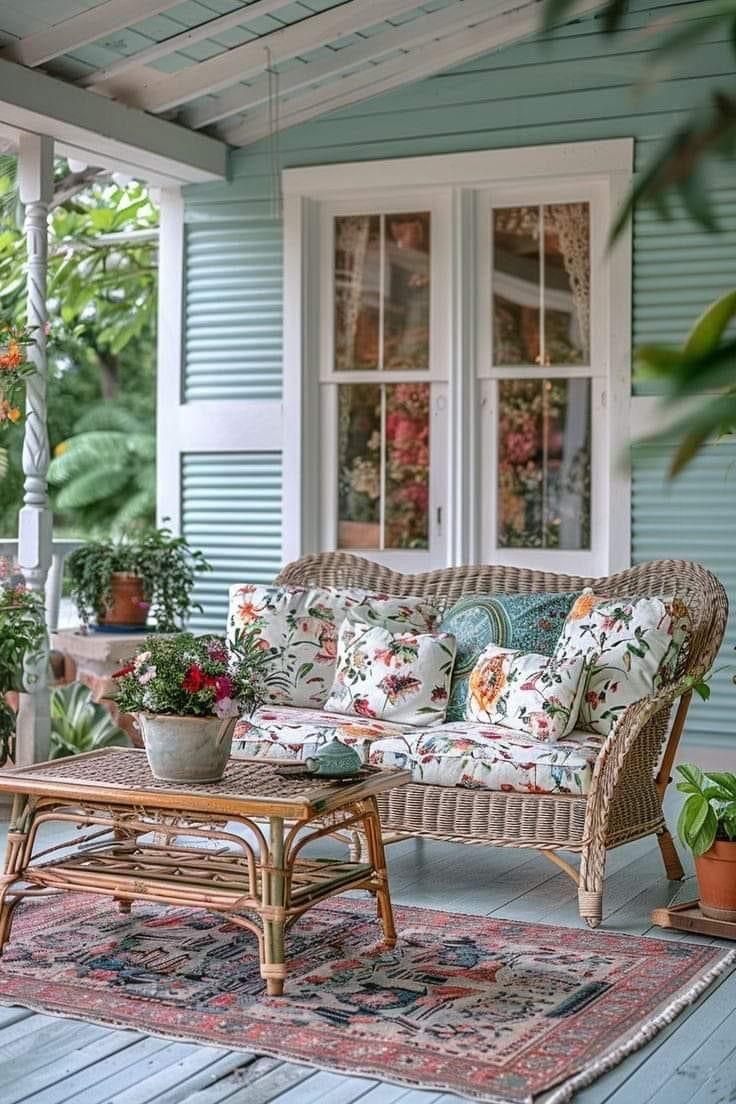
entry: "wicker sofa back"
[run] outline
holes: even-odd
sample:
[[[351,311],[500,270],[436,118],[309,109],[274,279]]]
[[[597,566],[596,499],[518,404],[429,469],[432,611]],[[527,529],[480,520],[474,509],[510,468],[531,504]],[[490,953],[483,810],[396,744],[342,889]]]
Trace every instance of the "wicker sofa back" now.
[[[497,565],[451,567],[418,574],[403,574],[347,552],[309,554],[286,566],[275,581],[286,586],[356,586],[382,593],[428,597],[447,609],[463,595],[578,591],[587,586],[606,597],[678,596],[687,605],[693,629],[675,683],[628,707],[609,734],[597,759],[591,789],[587,796],[505,793],[417,784],[397,788],[379,802],[387,842],[414,836],[478,844],[539,848],[577,881],[581,915],[594,927],[601,921],[606,849],[656,833],[669,878],[682,878],[682,869],[662,812],[662,803],[692,692],[683,689],[682,678],[698,679],[712,666],[723,639],[728,611],[727,595],[720,581],[700,564],[678,560],[651,561],[607,577],[591,578]],[[579,871],[555,854],[558,849],[580,853]],[[673,702],[680,700],[671,730],[669,724]]]

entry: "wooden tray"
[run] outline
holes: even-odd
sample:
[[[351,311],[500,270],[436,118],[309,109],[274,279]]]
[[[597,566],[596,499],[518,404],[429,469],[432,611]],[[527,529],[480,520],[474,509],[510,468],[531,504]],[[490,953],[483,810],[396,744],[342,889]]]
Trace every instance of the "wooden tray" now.
[[[736,940],[736,921],[726,921],[710,918],[703,915],[699,907],[699,902],[696,900],[664,908],[655,909],[651,915],[651,922],[658,926],[703,934],[727,939]]]

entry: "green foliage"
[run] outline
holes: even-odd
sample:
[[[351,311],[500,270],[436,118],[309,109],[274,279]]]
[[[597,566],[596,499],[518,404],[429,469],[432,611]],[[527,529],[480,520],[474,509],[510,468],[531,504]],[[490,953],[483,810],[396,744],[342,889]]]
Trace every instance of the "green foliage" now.
[[[108,402],[91,406],[75,425],[75,434],[57,446],[49,468],[49,482],[60,488],[56,498],[57,510],[75,518],[87,532],[122,533],[133,527],[151,526],[155,512],[155,437],[152,422],[147,418],[140,418],[118,402]]]
[[[123,711],[133,713],[144,712],[182,716],[235,716],[252,709],[265,698],[266,687],[284,677],[271,672],[271,654],[260,647],[260,632],[256,624],[239,633],[229,650],[223,638],[211,635],[197,636],[183,632],[173,637],[149,637],[135,659],[113,675],[118,681],[117,702]]]
[[[138,432],[152,436],[155,399],[155,337],[157,282],[157,209],[141,184],[133,183],[122,187],[108,180],[87,181],[84,174],[70,173],[67,163],[57,160],[54,201],[49,220],[50,249],[49,264],[49,350],[48,419],[51,450],[85,429],[78,427],[80,410],[109,403],[139,419]],[[67,532],[105,534],[132,522],[153,523],[153,466],[146,460],[147,470],[137,481],[98,503],[78,508],[68,498],[56,505],[57,521]],[[0,161],[0,311],[21,323],[25,310],[25,247],[15,196],[14,161]],[[15,535],[22,492],[22,427],[9,426],[4,434],[8,472],[0,482],[0,534]],[[133,498],[129,511],[122,507]]]
[[[174,633],[198,605],[192,601],[191,595],[197,575],[211,569],[200,550],[191,549],[185,538],[174,536],[169,529],[162,528],[143,532],[117,541],[91,541],[72,552],[66,561],[71,594],[75,601],[83,624],[88,624],[93,614],[99,614],[111,600],[112,575],[116,572],[130,572],[141,577],[146,600],[152,605],[158,631]]]
[[[684,780],[677,783],[677,790],[688,795],[682,808],[678,822],[678,832],[683,842],[697,855],[702,855],[712,847],[717,838],[736,842],[736,775],[726,772],[704,772],[697,766],[683,763],[676,768]]]
[[[736,430],[736,339],[727,335],[736,316],[736,291],[730,290],[709,307],[693,327],[683,349],[652,345],[636,351],[641,375],[657,377],[661,384],[665,406],[673,411],[674,420],[662,437],[675,437],[679,442],[669,473],[677,476],[692,460],[708,440]],[[620,235],[636,207],[650,203],[664,220],[672,217],[672,197],[678,198],[694,221],[709,232],[717,232],[718,224],[706,173],[709,163],[718,158],[732,165],[736,149],[736,87],[716,89],[711,98],[671,133],[640,173],[617,216],[610,235],[613,241]],[[697,19],[692,19],[689,11],[654,42],[641,83],[651,81],[705,36],[726,37],[736,57],[736,0],[715,0],[697,5]],[[608,0],[601,13],[604,34],[616,35],[629,8],[628,0]],[[547,31],[573,13],[574,0],[546,0],[544,26]],[[683,400],[694,396],[698,400],[683,407]]]
[[[60,758],[112,746],[127,747],[131,742],[127,734],[114,723],[108,709],[92,700],[92,690],[78,681],[53,688],[50,701],[51,721],[50,758]]]
[[[25,658],[36,659],[42,655],[46,635],[43,596],[25,589],[22,583],[16,587],[10,585],[0,588],[0,694],[23,689],[23,664]],[[15,756],[15,712],[0,698],[0,767]],[[3,570],[7,573],[7,563],[3,561]]]

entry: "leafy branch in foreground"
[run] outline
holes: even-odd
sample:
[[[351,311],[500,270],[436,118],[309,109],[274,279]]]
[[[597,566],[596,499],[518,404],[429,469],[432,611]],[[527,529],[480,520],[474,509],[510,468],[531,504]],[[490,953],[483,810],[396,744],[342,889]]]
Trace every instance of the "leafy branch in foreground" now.
[[[654,345],[637,350],[636,357],[640,377],[658,379],[666,411],[675,415],[665,432],[647,440],[676,438],[679,442],[669,470],[672,477],[682,471],[708,441],[736,430],[736,340],[729,334],[736,315],[736,290],[729,290],[703,313],[694,324],[682,348]],[[718,158],[731,165],[736,151],[736,88],[717,88],[706,102],[669,135],[639,175],[618,213],[610,234],[612,244],[621,235],[635,208],[650,203],[662,219],[669,220],[673,214],[673,198],[677,197],[694,222],[709,232],[719,232],[718,218],[706,176],[707,163]],[[651,48],[640,84],[646,85],[693,48],[693,44],[708,37],[727,39],[736,56],[736,0],[712,0],[695,5],[685,5],[675,16],[675,22],[652,27],[658,35]],[[603,32],[611,37],[622,31],[630,0],[608,0],[600,12]],[[575,0],[545,0],[543,30],[550,32],[562,21],[574,15]]]

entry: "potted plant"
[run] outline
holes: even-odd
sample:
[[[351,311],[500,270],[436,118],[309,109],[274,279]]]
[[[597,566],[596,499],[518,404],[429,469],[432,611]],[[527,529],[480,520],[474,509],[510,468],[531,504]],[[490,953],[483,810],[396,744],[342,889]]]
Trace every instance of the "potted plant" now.
[[[0,579],[5,585],[0,585],[0,766],[4,766],[8,759],[15,760],[16,713],[4,696],[28,687],[24,685],[23,665],[26,658],[40,658],[44,653],[46,634],[43,596],[26,589],[24,582],[15,582],[12,570],[7,560],[0,558]]]
[[[152,608],[158,632],[175,632],[199,604],[192,601],[191,594],[197,575],[211,569],[200,551],[192,550],[185,538],[176,536],[165,527],[117,541],[90,541],[73,551],[67,560],[71,594],[76,603],[82,625],[86,631],[94,615],[100,629],[119,628],[142,629]]]
[[[51,726],[49,758],[54,759],[83,753],[111,746],[128,747],[131,743],[130,738],[114,721],[109,711],[102,705],[93,701],[91,687],[76,681],[55,687],[51,692],[50,703]]]
[[[700,908],[705,916],[726,921],[736,921],[736,775],[728,772],[704,772],[694,764],[682,764],[677,768],[683,780],[677,783],[677,789],[688,795],[680,814],[678,832],[683,842],[693,851],[700,898]]]
[[[263,699],[265,688],[272,679],[269,671],[271,655],[259,645],[259,630],[255,624],[237,633],[229,648],[223,638],[213,635],[195,636],[187,632],[165,637],[149,637],[134,659],[113,675],[118,684],[116,699],[121,711],[136,714],[153,776],[160,780],[191,783],[215,781],[222,777],[231,747],[233,729],[238,716],[253,709]]]

